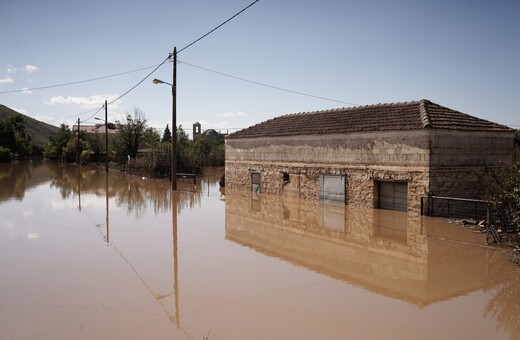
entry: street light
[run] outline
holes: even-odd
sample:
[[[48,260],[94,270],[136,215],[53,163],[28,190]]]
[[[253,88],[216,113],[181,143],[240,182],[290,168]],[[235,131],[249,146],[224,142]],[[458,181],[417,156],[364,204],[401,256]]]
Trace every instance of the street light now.
[[[166,84],[171,86],[173,85],[169,83],[156,78],[151,81],[155,84]]]
[[[175,46],[173,52],[173,53],[169,56],[173,58],[173,82],[169,83],[158,79],[154,79],[151,81],[155,84],[165,84],[171,86],[172,90],[172,141],[171,164],[171,172],[172,190],[177,190],[177,180],[176,147],[177,142],[176,125],[176,78],[177,56],[177,51]]]

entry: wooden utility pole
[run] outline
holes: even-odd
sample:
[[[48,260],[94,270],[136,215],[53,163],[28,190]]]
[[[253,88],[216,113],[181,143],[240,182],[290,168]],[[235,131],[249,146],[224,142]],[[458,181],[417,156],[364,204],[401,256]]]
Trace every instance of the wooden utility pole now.
[[[80,139],[79,141],[80,135],[80,118],[78,118],[77,129],[77,159],[78,167],[80,164]]]
[[[108,164],[109,160],[108,155],[108,129],[107,110],[107,100],[105,100],[105,169],[107,174],[108,172]]]
[[[177,139],[176,116],[176,83],[177,61],[177,50],[175,46],[173,52],[172,58],[173,56],[173,71],[172,94],[172,151],[171,158],[172,156],[171,162],[172,162],[171,166],[172,186],[172,190],[177,190],[177,173],[176,150]]]

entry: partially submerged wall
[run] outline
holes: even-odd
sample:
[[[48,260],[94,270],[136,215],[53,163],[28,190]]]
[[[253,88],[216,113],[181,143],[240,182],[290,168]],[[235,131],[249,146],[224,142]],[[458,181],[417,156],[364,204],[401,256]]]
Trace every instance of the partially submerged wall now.
[[[266,193],[286,195],[305,199],[318,200],[320,196],[320,174],[344,176],[345,190],[345,203],[369,207],[377,207],[378,190],[377,183],[381,181],[407,183],[407,197],[408,211],[415,213],[420,212],[420,197],[431,191],[432,195],[468,198],[482,198],[485,189],[484,182],[489,173],[501,163],[510,161],[513,148],[514,133],[510,132],[480,132],[424,129],[423,130],[361,133],[291,137],[226,139],[226,183],[229,188],[251,189],[251,173],[258,173],[260,180],[259,190]]]
[[[321,174],[345,176],[345,203],[368,207],[374,207],[376,196],[375,182],[380,181],[396,181],[408,183],[408,210],[418,212],[420,204],[419,197],[426,194],[428,190],[429,138],[428,131],[421,131],[366,133],[358,133],[338,135],[243,139],[226,139],[226,185],[231,188],[251,189],[251,173],[260,173],[260,192],[286,195],[305,199],[318,200],[320,187],[319,180]]]
[[[484,198],[486,189],[485,183],[489,175],[500,165],[511,161],[514,145],[514,132],[473,132],[461,131],[433,130],[431,134],[430,179],[430,190],[433,195],[440,196],[465,198],[480,199]]]

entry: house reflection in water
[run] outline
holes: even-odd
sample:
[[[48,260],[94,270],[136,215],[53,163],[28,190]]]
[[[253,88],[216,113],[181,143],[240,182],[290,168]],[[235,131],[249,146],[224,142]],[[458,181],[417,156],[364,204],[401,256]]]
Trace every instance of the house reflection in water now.
[[[267,255],[275,257],[349,283],[363,287],[379,294],[409,302],[422,307],[432,303],[445,300],[480,289],[487,289],[497,284],[491,278],[489,263],[496,251],[476,245],[484,245],[485,237],[449,224],[444,220],[410,216],[402,212],[386,210],[376,210],[292,199],[287,197],[228,190],[226,192],[226,238]]]

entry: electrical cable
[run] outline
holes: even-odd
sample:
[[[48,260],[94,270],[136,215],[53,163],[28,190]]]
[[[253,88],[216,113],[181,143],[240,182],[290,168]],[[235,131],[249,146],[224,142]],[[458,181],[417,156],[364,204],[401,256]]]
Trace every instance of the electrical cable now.
[[[120,99],[129,93],[133,90],[143,82],[159,68],[168,60],[172,57],[171,56],[170,54],[164,61],[159,64],[147,75],[135,85],[132,87],[127,91],[118,97],[107,103],[107,104],[111,104]]]
[[[192,42],[184,47],[177,51],[177,54],[188,48],[204,38],[212,33],[233,19],[245,11],[259,1],[260,0],[256,0],[250,4],[246,7],[222,23],[205,34]]]
[[[44,86],[32,88],[28,88],[15,90],[5,91],[0,91],[0,94],[14,93],[28,91],[42,90],[45,89],[60,87],[78,84],[95,81],[110,78],[128,74],[140,71],[154,67],[158,65],[149,66],[129,71],[119,73],[100,77],[83,80],[64,83],[60,84]]]
[[[94,114],[86,119],[85,119],[81,121],[80,122],[82,123],[87,121],[94,117],[99,111],[104,108],[104,105],[102,106],[98,109],[97,110]]]
[[[113,77],[149,68],[154,66],[149,67],[143,68],[136,70],[120,73],[112,75],[95,78],[79,81],[66,83],[62,84],[39,87],[34,88],[30,89],[24,89],[8,91],[0,91],[0,94],[11,93],[44,89],[77,84],[92,81]],[[256,0],[250,4],[246,7],[219,25],[200,37],[184,47],[180,49],[177,53],[179,53],[184,50],[188,48],[212,33],[239,15],[245,11],[260,0]],[[111,104],[127,95],[129,93],[142,83],[168,60],[172,59],[172,54],[170,54],[163,62],[159,64],[147,75],[140,81],[128,90],[118,97],[107,103],[107,105]],[[98,109],[93,115],[82,121],[87,121],[96,115],[104,106]],[[95,109],[79,114],[82,115],[95,110]]]
[[[305,96],[325,100],[340,103],[353,106],[358,106],[361,104],[357,104],[343,101],[324,97],[309,94],[301,92],[283,88],[276,86],[263,83],[231,75],[199,66],[183,61],[179,61],[179,63],[182,63],[192,67],[231,78],[258,85],[279,90],[291,93]]]
[[[255,1],[219,25],[205,34],[179,50],[177,54],[182,51],[193,45],[202,39],[215,31],[239,15],[246,10],[259,1],[260,0],[255,0]],[[109,102],[107,104],[111,104],[120,99],[129,93],[142,83],[168,60],[172,59],[173,55],[171,53],[166,59],[140,81],[123,94]],[[87,120],[93,117],[99,110],[92,116],[87,119]]]
[[[159,64],[148,74],[136,84],[124,93],[116,98],[107,103],[107,105],[115,102],[123,97],[129,93],[143,82],[152,74],[159,68],[168,60],[169,60],[171,56],[168,56],[164,61]],[[85,119],[79,122],[83,122],[87,121],[94,117],[99,111],[105,107],[104,103],[100,108],[87,111],[77,115],[77,117],[93,111],[96,110],[95,113],[86,119]],[[65,118],[70,118],[76,116],[76,115],[71,116]]]

